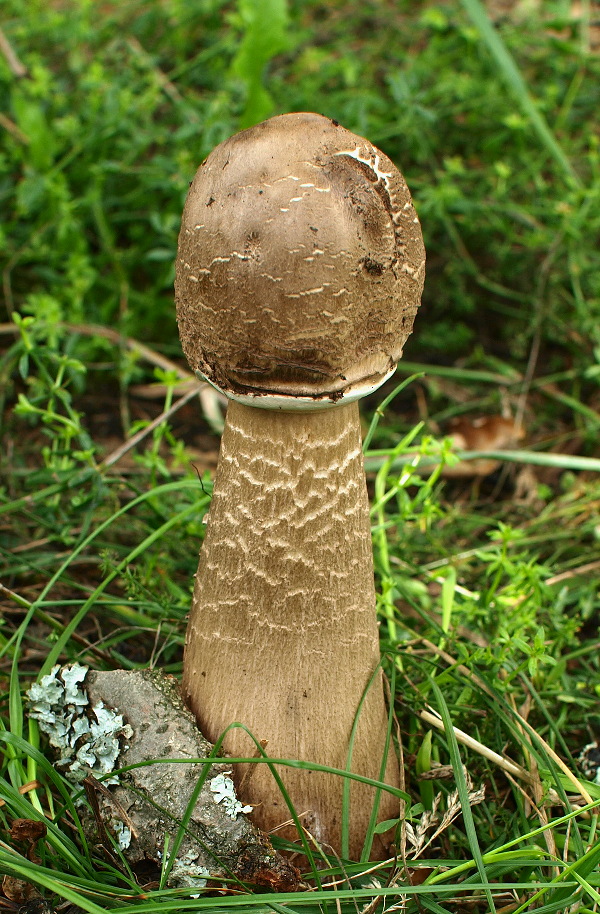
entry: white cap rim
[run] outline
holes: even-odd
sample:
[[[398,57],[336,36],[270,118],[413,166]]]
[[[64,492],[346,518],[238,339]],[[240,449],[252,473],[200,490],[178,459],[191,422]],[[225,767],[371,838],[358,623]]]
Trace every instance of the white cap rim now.
[[[376,381],[360,382],[355,383],[345,391],[311,396],[290,395],[267,393],[249,393],[241,394],[222,389],[199,370],[195,371],[196,376],[200,379],[209,383],[213,387],[228,398],[240,404],[263,409],[298,412],[323,410],[354,402],[374,392],[395,373],[396,365],[390,371]]]

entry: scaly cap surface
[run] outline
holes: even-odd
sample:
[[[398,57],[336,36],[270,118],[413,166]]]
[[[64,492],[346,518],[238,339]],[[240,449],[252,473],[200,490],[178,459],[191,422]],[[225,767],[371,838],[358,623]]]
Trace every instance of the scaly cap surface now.
[[[235,135],[215,148],[198,170],[187,197],[180,234],[176,273],[177,314],[183,348],[192,369],[231,397],[265,407],[318,406],[354,399],[377,388],[393,371],[412,327],[423,287],[425,255],[420,227],[405,180],[389,158],[367,141],[325,117],[307,112],[277,116]]]

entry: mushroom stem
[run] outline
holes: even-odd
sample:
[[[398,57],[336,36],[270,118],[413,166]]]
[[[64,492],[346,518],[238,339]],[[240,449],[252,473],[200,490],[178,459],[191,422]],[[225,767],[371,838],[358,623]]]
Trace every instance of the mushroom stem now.
[[[258,740],[267,740],[266,751],[271,757],[297,759],[345,769],[351,732],[365,690],[372,682],[361,708],[349,770],[378,780],[386,741],[387,726],[377,629],[369,514],[357,404],[297,413],[259,409],[231,401],[228,408],[206,536],[201,552],[186,643],[183,690],[205,736],[214,742],[233,720],[245,724]],[[343,777],[282,766],[279,772],[301,821],[316,838],[340,852]],[[263,830],[272,830],[291,816],[267,766],[238,764],[235,773],[247,803],[256,804],[253,819]],[[353,780],[350,793],[349,851],[356,860],[360,855],[376,790]],[[228,732],[223,748],[232,755],[253,756],[256,746],[240,728]],[[398,816],[398,799],[382,791],[378,819]],[[392,749],[387,758],[385,781],[398,787],[398,764]]]

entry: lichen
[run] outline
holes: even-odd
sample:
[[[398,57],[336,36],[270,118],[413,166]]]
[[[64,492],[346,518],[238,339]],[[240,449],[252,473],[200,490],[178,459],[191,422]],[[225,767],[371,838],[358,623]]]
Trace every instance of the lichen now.
[[[111,823],[117,841],[121,850],[126,850],[131,844],[132,833],[130,828],[125,825],[121,820],[113,819]]]
[[[195,850],[190,850],[177,858],[174,863],[169,874],[168,885],[174,887],[205,888],[207,879],[211,875],[207,867],[198,863],[198,854]]]
[[[27,693],[29,716],[38,721],[40,728],[48,737],[50,744],[61,753],[57,763],[69,780],[79,784],[87,775],[106,775],[114,770],[120,753],[122,740],[130,738],[133,734],[132,728],[124,723],[122,715],[116,713],[99,702],[92,707],[86,694],[80,687],[88,671],[87,667],[76,663],[62,668],[57,665],[30,688]],[[118,778],[103,779],[105,784],[118,783]]]
[[[222,803],[226,813],[231,819],[235,820],[240,813],[252,813],[253,807],[248,805],[243,805],[237,798],[233,781],[228,775],[232,772],[224,772],[211,779],[209,783],[210,790],[215,794],[214,799],[217,804]]]

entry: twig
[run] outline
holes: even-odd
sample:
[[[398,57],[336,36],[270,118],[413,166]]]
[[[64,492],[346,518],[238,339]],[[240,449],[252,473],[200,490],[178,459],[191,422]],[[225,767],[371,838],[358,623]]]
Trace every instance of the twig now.
[[[195,385],[193,389],[200,399],[203,414],[211,428],[217,433],[221,433],[223,429],[223,418],[221,410],[221,405],[226,399],[207,383],[198,381],[193,373],[185,369],[155,350],[131,337],[126,337],[112,328],[94,324],[61,323],[60,326],[73,333],[88,337],[100,337],[108,340],[116,345],[121,345],[139,354],[144,360],[166,371],[173,372],[178,379],[187,381]],[[15,323],[0,324],[0,335],[19,332]]]
[[[517,726],[521,731],[524,747],[524,753],[528,768],[535,780],[531,784],[533,797],[529,797],[523,789],[519,787],[528,804],[536,811],[540,823],[544,828],[544,838],[550,856],[556,858],[558,854],[553,830],[548,828],[549,822],[547,812],[543,805],[544,790],[540,776],[539,769],[535,756],[530,750],[532,739],[531,734],[517,721]],[[524,720],[528,716],[531,708],[531,695],[528,693],[520,711]],[[516,711],[514,696],[510,696],[509,701],[512,711]],[[525,816],[529,814],[526,806]],[[558,872],[555,867],[555,875],[558,876]]]
[[[179,379],[196,379],[193,374],[148,346],[131,337],[126,337],[118,331],[101,325],[89,324],[64,323],[61,326],[73,333],[89,337],[95,336],[105,338],[116,345],[123,344],[129,349],[136,352],[148,362],[164,370],[174,372]]]
[[[457,741],[478,753],[508,773],[531,784],[535,783],[535,778],[523,767],[502,756],[456,727],[452,728]],[[445,729],[442,718],[432,711],[422,710],[418,713],[422,720],[442,731]]]
[[[19,261],[21,257],[29,248],[33,240],[41,237],[54,223],[50,220],[34,230],[30,235],[26,243],[21,246],[12,256],[8,261],[2,273],[2,280],[6,311],[9,317],[12,315],[14,305],[11,284],[11,273],[14,267]],[[0,325],[2,332],[6,332],[11,325]],[[16,325],[12,325],[14,334],[18,332]]]
[[[193,373],[182,368],[176,363],[142,343],[130,337],[123,338],[117,331],[98,325],[65,325],[74,332],[78,332],[87,335],[100,335],[116,343],[122,339],[127,348],[136,352],[148,362],[166,371],[172,371],[176,373],[177,377],[195,385],[194,390],[200,399],[202,412],[208,423],[215,432],[221,433],[224,425],[221,405],[226,399],[207,383],[198,381]],[[185,402],[192,398],[187,397]]]
[[[86,789],[86,793],[90,798],[90,793],[88,789],[99,792],[111,804],[115,807],[119,816],[123,822],[130,830],[133,837],[138,838],[138,832],[134,823],[124,808],[115,796],[106,786],[90,774],[84,778],[83,782]],[[104,828],[101,815],[98,818],[98,825]],[[111,847],[109,841],[109,848]]]
[[[29,608],[32,604],[15,592],[11,590],[0,582],[0,594],[4,594],[10,599],[18,605],[23,608]]]
[[[8,117],[4,114],[0,112],[0,126],[4,127],[14,138],[25,145],[28,145],[30,141],[28,136]]]
[[[70,636],[76,643],[80,644],[88,651],[92,652],[105,662],[112,662],[113,658],[109,653],[101,649],[76,632]],[[30,608],[33,604],[20,595],[8,588],[0,582],[0,595],[4,595],[17,605],[24,609]],[[35,611],[36,618],[55,630],[62,630],[61,624],[49,613],[45,612],[42,608],[38,606]]]
[[[138,444],[160,425],[165,422],[188,402],[194,398],[198,393],[197,389],[193,388],[182,397],[175,402],[169,409],[165,411],[145,427],[126,441],[103,460],[99,466],[99,470],[105,469],[113,465],[119,461],[121,457]]]
[[[565,231],[561,230],[556,236],[539,270],[535,300],[534,331],[522,387],[519,397],[519,402],[516,415],[516,423],[522,426],[525,413],[527,400],[537,365],[542,339],[542,324],[546,306],[545,296],[551,267],[562,244]]]
[[[161,69],[156,66],[151,56],[141,44],[137,38],[133,37],[129,37],[126,42],[127,46],[138,58],[142,59],[146,66],[154,73],[161,88],[172,101],[179,104],[186,101],[185,100],[175,85]]]
[[[145,384],[133,384],[128,387],[129,394],[138,398],[150,400],[164,400],[168,391],[168,385],[161,382],[157,381]],[[182,380],[177,386],[175,393],[177,393],[181,396],[186,393],[192,388],[197,389],[199,382],[192,378],[187,381]]]
[[[36,780],[32,780],[18,788],[18,793],[22,796],[30,792],[38,789],[43,786],[41,782]],[[7,802],[3,799],[0,799],[0,807],[5,806]],[[0,844],[4,844],[1,841]]]
[[[586,574],[600,569],[600,560],[596,560],[596,561],[585,564],[578,567],[561,573],[549,578],[544,582],[548,585],[553,585],[571,579],[576,576]]]
[[[0,29],[0,51],[4,56],[11,71],[14,75],[20,78],[24,77],[28,75],[28,70],[21,62],[1,28]]]
[[[514,718],[543,748],[574,787],[577,793],[581,795],[586,803],[593,803],[592,798],[581,782],[554,750],[540,735],[531,724],[520,715],[517,710],[513,709]],[[449,654],[426,639],[422,639],[422,643],[439,656],[450,666],[461,672],[466,677],[492,698],[496,698],[495,693],[480,677],[470,671],[465,665],[461,664]],[[456,728],[453,728],[457,739],[474,748],[479,752],[484,749],[481,754],[488,758],[492,758],[485,753],[494,752]],[[514,766],[525,774],[516,775],[531,781],[531,775],[525,769],[510,762],[509,764]],[[434,718],[428,721],[440,729],[444,729],[441,718]],[[422,711],[421,716],[430,712]],[[503,757],[493,753],[498,759]],[[501,768],[504,766],[497,762]],[[428,717],[434,717],[430,713]]]
[[[577,470],[593,472],[600,472],[600,459],[562,453],[548,453],[516,449],[512,450],[453,451],[454,455],[462,461],[485,459],[552,467],[561,470]],[[387,452],[367,451],[365,462],[365,468],[367,472],[376,472],[388,458]],[[432,470],[440,464],[440,457],[436,455],[422,455],[418,465],[419,472],[425,468]],[[415,461],[414,451],[395,458],[390,468],[392,472],[404,467]]]

